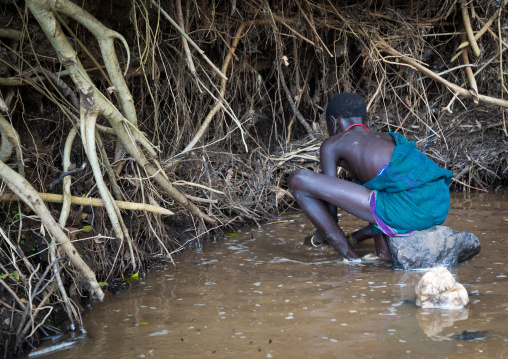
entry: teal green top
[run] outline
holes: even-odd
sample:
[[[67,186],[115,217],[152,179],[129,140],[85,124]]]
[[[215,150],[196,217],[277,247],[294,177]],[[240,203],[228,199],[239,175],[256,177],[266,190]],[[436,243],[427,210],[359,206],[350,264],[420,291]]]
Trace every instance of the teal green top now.
[[[389,132],[395,143],[391,162],[382,173],[363,185],[366,187],[377,191],[375,206],[375,214],[398,233],[406,233],[413,230],[422,230],[443,223],[448,215],[450,200],[449,185],[453,176],[452,172],[440,167],[423,153],[417,150],[415,142],[408,142],[406,138],[398,133]]]

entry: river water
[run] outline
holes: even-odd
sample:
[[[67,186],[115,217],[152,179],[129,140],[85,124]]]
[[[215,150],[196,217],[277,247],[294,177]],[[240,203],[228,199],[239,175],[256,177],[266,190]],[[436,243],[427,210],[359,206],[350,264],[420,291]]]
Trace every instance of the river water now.
[[[372,258],[359,264],[347,264],[331,247],[309,248],[301,245],[302,239],[312,232],[312,226],[301,212],[285,214],[282,222],[255,227],[244,227],[237,235],[206,243],[201,251],[187,250],[175,258],[177,268],[170,263],[151,270],[127,290],[105,299],[83,313],[86,336],[78,337],[71,348],[51,354],[51,358],[205,358],[384,358],[388,357],[441,358],[508,358],[508,196],[501,194],[453,194],[447,225],[453,229],[472,232],[479,237],[483,248],[479,255],[451,271],[457,281],[465,286],[471,302],[463,311],[423,310],[415,305],[414,287],[424,272],[393,271],[390,264]],[[365,225],[351,215],[342,214],[339,221],[346,233]],[[356,247],[361,256],[373,254],[373,240],[367,240]]]

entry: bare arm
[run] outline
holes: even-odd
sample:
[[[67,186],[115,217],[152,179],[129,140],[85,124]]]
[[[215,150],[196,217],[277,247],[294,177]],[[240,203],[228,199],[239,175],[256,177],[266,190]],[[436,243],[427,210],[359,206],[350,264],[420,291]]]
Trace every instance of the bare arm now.
[[[332,177],[337,178],[337,165],[340,159],[338,155],[339,152],[334,138],[329,138],[323,142],[320,148],[320,162],[323,175],[324,174]],[[329,210],[333,218],[337,218],[337,207],[329,203],[328,205]]]

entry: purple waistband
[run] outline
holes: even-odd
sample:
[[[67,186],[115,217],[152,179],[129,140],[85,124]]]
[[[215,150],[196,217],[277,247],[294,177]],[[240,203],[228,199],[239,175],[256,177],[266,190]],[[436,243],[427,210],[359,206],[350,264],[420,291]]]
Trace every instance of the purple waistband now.
[[[373,190],[370,194],[368,199],[371,212],[376,222],[375,225],[384,233],[389,236],[406,236],[413,232],[414,231],[410,231],[406,233],[399,233],[394,229],[387,224],[380,218],[376,215],[375,203],[376,201],[377,191]],[[388,166],[387,164],[385,167]]]

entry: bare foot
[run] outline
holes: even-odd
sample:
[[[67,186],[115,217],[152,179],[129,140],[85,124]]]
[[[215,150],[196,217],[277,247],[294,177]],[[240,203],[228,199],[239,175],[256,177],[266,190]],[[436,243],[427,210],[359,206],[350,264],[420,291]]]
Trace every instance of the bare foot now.
[[[316,231],[313,235],[307,236],[304,240],[303,244],[307,246],[314,247],[318,247],[324,244],[325,242],[324,238],[322,238]]]

